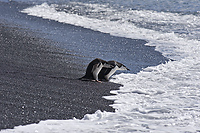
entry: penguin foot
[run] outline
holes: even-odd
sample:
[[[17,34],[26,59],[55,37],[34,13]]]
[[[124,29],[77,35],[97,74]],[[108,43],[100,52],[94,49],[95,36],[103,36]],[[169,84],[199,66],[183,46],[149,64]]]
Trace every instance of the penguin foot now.
[[[96,82],[102,83],[102,81],[96,80]]]
[[[92,80],[93,82],[97,82],[102,83],[102,81],[96,80]]]

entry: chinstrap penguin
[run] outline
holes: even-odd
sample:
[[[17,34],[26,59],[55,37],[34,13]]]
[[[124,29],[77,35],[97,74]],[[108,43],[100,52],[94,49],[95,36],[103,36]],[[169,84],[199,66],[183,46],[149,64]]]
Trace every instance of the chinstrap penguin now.
[[[121,63],[120,63],[116,61],[108,61],[108,64],[115,66],[111,68],[102,68],[100,72],[99,73],[99,78],[100,80],[104,80],[109,81],[109,78],[118,70],[129,70],[126,66]]]
[[[99,73],[102,69],[103,68],[112,68],[115,66],[113,65],[112,64],[107,62],[107,61],[97,58],[95,59],[89,63],[86,70],[86,74],[81,78],[78,79],[83,80],[94,80],[98,82],[100,82],[98,78]]]

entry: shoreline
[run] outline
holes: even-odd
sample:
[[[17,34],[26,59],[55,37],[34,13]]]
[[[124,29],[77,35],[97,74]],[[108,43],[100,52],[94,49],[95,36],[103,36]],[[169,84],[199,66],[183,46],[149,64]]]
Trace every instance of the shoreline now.
[[[13,128],[19,125],[24,125],[32,123],[36,123],[42,120],[53,119],[71,119],[75,117],[79,119],[83,117],[86,114],[94,113],[98,110],[114,112],[114,109],[108,105],[113,104],[113,101],[109,101],[103,98],[103,96],[111,95],[110,90],[118,89],[120,85],[108,82],[101,83],[81,81],[77,79],[83,75],[81,73],[86,66],[80,63],[80,59],[67,54],[63,51],[49,45],[49,40],[44,39],[32,36],[23,29],[15,27],[7,27],[6,25],[0,24],[0,29],[1,33],[0,40],[1,49],[0,52],[1,56],[0,73],[0,92],[2,96],[0,98],[0,106],[1,110],[0,117],[0,130],[3,129]],[[68,63],[72,60],[77,63]]]
[[[147,40],[131,39],[113,36],[107,33],[103,33],[68,24],[64,24],[51,20],[44,19],[28,15],[20,12],[20,11],[29,5],[15,2],[0,2],[0,11],[4,11],[4,14],[0,14],[0,54],[1,58],[0,71],[0,93],[3,97],[0,97],[0,108],[3,108],[0,112],[0,129],[14,128],[15,126],[33,123],[37,123],[42,120],[53,119],[62,120],[75,118],[80,119],[86,114],[90,114],[95,112],[98,110],[112,112],[116,111],[110,106],[115,102],[104,99],[103,96],[113,95],[109,91],[118,89],[121,85],[108,82],[101,83],[81,81],[77,79],[81,77],[85,74],[86,68],[89,62],[96,58],[101,58],[107,60],[115,60],[124,64],[131,70],[130,73],[137,73],[147,66],[155,66],[168,60],[159,52],[155,51],[155,47],[146,46]]]

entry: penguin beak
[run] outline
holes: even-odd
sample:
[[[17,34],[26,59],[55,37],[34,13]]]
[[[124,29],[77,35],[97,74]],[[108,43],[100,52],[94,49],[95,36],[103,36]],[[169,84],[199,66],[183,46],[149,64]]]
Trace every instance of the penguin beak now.
[[[123,64],[123,70],[127,70],[130,71],[130,69],[129,69],[125,66]]]

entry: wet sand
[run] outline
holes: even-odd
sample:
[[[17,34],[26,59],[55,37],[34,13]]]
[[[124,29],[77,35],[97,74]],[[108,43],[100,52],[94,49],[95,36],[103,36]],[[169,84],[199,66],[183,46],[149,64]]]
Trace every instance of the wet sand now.
[[[112,112],[115,110],[110,106],[113,102],[102,98],[102,96],[111,95],[110,90],[118,89],[120,85],[108,82],[101,83],[81,81],[77,79],[82,76],[83,71],[85,71],[85,67],[79,58],[73,55],[67,54],[67,50],[59,49],[55,46],[49,45],[52,41],[36,37],[27,30],[16,27],[10,27],[0,23],[0,91],[0,129],[12,128],[19,125],[25,125],[31,123],[36,123],[42,120],[51,119],[71,119],[74,117],[81,118],[88,113],[93,113],[98,110],[110,111]]]

